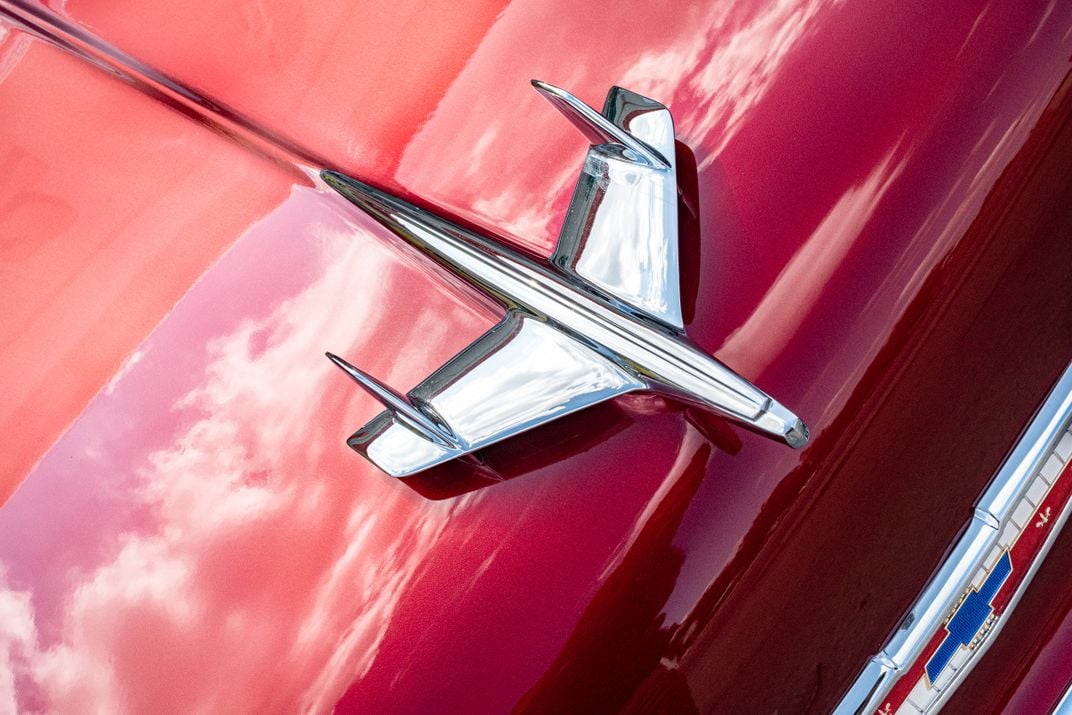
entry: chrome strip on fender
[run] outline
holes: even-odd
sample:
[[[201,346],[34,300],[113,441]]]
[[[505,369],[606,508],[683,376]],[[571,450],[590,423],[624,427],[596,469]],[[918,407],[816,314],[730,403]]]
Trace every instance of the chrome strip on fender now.
[[[1068,366],[979,501],[964,532],[888,643],[865,667],[838,706],[836,713],[874,712],[889,715],[896,712],[929,713],[941,707],[992,642],[1033,577],[1072,510],[1072,365]]]
[[[1053,715],[1069,715],[1072,711],[1072,683],[1066,689],[1064,693],[1052,711]]]

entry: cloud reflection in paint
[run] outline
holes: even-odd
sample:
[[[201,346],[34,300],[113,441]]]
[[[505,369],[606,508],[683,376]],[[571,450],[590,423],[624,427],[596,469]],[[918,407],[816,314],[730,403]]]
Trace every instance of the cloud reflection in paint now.
[[[518,1],[507,5],[431,115],[406,146],[396,175],[402,184],[536,250],[549,252],[583,159],[584,142],[562,121],[556,131],[532,130],[558,121],[527,84],[532,74],[574,92],[598,108],[607,89],[616,83],[660,100],[673,110],[678,136],[692,146],[704,148],[701,170],[717,157],[752,108],[762,100],[794,48],[806,37],[824,8],[839,4],[839,0],[775,0],[757,3],[706,3],[659,14],[642,33],[636,25],[652,11],[650,6],[619,5],[613,14],[598,5],[586,10],[566,1],[534,5]],[[578,64],[575,53],[561,51],[565,37],[575,38],[602,60],[598,69]],[[534,46],[546,46],[533,66]],[[561,211],[547,211],[547,199],[553,199]],[[534,34],[531,28],[542,25],[554,31]],[[525,54],[509,50],[520,45],[530,48]],[[501,111],[504,106],[518,108],[512,115]]]
[[[55,711],[234,711],[258,702],[267,709],[326,709],[355,674],[368,667],[399,595],[459,504],[437,507],[378,475],[344,447],[345,426],[359,426],[377,407],[338,376],[322,356],[325,346],[382,357],[378,370],[389,380],[414,380],[413,372],[440,361],[482,330],[489,317],[465,305],[457,292],[438,289],[378,238],[372,238],[312,191],[296,190],[288,203],[251,231],[192,291],[130,361],[129,370],[106,389],[44,461],[26,489],[7,504],[7,525],[41,506],[39,491],[50,481],[78,493],[123,486],[135,495],[80,495],[143,515],[138,526],[107,531],[89,523],[40,563],[5,538],[0,555],[13,574],[0,596],[0,666],[35,685],[20,696]],[[38,569],[54,570],[68,586],[57,609],[33,608],[28,593],[13,585],[42,577]],[[384,323],[374,302],[385,298],[416,317],[407,331]],[[232,296],[233,283],[259,274],[273,285],[253,298]],[[145,412],[168,415],[163,422],[108,427],[111,415]],[[0,680],[0,704],[14,702],[14,676]],[[276,279],[294,284],[290,297],[278,300]],[[406,364],[392,370],[391,355],[407,354]],[[146,453],[144,444],[162,445]]]

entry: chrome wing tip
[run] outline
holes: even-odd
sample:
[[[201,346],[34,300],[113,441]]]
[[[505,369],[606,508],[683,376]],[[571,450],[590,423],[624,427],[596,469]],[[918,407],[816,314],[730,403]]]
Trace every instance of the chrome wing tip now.
[[[759,430],[782,441],[793,449],[799,449],[805,446],[810,440],[810,430],[804,421],[786,407],[772,399],[769,405],[752,423]]]
[[[673,164],[657,150],[589,106],[570,92],[533,78],[530,84],[594,144],[613,143],[618,144],[631,151],[634,163],[646,165],[665,171],[673,171]],[[665,109],[662,105],[649,98],[643,99]],[[609,96],[614,96],[616,88],[612,88]]]
[[[799,417],[784,436],[787,444],[794,449],[799,449],[805,446],[810,440],[810,431],[808,427]]]

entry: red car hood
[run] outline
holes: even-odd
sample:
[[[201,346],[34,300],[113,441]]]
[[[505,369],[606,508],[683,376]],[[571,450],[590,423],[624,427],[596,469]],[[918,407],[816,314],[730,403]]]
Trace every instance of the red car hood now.
[[[1072,7],[956,1],[937,14],[926,2],[764,2],[599,7],[560,2],[367,5],[67,0],[46,6],[0,3],[0,198],[0,276],[0,317],[10,340],[0,355],[4,446],[0,558],[0,696],[22,710],[230,711],[315,709],[474,711],[649,708],[749,711],[830,709],[895,625],[963,523],[964,515],[1072,353],[1072,218],[1067,211]],[[814,439],[801,453],[651,396],[624,397],[514,439],[488,455],[505,479],[489,487],[449,468],[417,480],[389,480],[346,447],[345,438],[378,410],[322,357],[335,350],[399,389],[409,388],[499,319],[498,307],[403,246],[312,178],[321,166],[339,169],[536,252],[551,251],[585,147],[528,86],[532,76],[566,87],[593,104],[615,83],[660,100],[674,112],[682,160],[699,170],[681,240],[687,329],[698,344],[803,416]],[[124,68],[126,83],[84,59]]]

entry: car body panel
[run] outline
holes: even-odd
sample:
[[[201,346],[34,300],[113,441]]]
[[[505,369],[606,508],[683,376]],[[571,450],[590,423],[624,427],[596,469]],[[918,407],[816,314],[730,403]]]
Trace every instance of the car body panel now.
[[[9,483],[25,480],[0,511],[0,552],[12,696],[23,709],[229,710],[500,711],[512,708],[828,710],[888,635],[955,537],[973,503],[1072,354],[1070,173],[1067,161],[1072,8],[1042,3],[901,3],[773,2],[621,7],[614,13],[573,3],[474,3],[445,10],[286,3],[68,2],[48,7],[269,134],[286,137],[336,168],[546,256],[570,197],[585,145],[528,87],[533,76],[564,85],[592,103],[617,83],[666,103],[676,117],[680,166],[697,166],[697,184],[683,182],[682,265],[685,326],[697,344],[795,409],[812,427],[813,443],[799,453],[652,396],[626,396],[506,442],[487,456],[504,481],[488,486],[449,469],[421,482],[387,480],[347,449],[344,438],[378,410],[322,357],[326,349],[344,354],[403,391],[500,319],[497,308],[306,178],[163,106],[133,116],[147,95],[26,35],[27,53],[1,49],[0,94],[20,128],[33,126],[44,78],[62,70],[94,93],[115,93],[121,116],[58,108],[42,128],[96,147],[127,121],[159,142],[189,131],[170,151],[195,166],[199,183],[235,186],[222,205],[196,210],[170,159],[133,163],[129,189],[104,183],[115,164],[86,150],[82,180],[149,207],[146,225],[112,230],[89,197],[57,238],[107,237],[125,257],[160,225],[172,236],[203,235],[203,243],[182,245],[188,267],[158,268],[138,300],[93,319],[123,316],[130,330],[70,332],[101,307],[71,284],[54,330],[73,345],[40,366],[39,385],[78,371],[78,358],[96,360],[38,431],[16,416],[7,435],[30,450]],[[5,366],[4,381],[17,385],[22,364],[53,352],[55,335],[18,334],[28,347]],[[71,151],[47,138],[26,150],[42,166],[63,167]],[[52,209],[37,208],[26,232],[42,236]],[[23,186],[25,172],[0,176],[0,193]],[[36,272],[56,277],[44,253]]]
[[[37,461],[166,313],[244,228],[280,201],[300,174],[272,167],[234,143],[210,133],[160,103],[104,76],[99,70],[47,44],[14,30],[0,35],[0,144],[3,148],[0,157],[0,320],[5,332],[0,371],[6,394],[0,405],[0,432],[11,436],[0,471],[0,501],[6,500]],[[260,192],[250,197],[246,186],[256,180]]]

